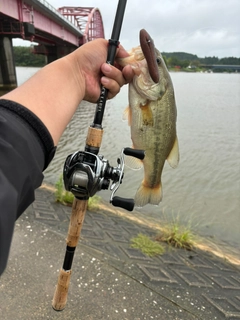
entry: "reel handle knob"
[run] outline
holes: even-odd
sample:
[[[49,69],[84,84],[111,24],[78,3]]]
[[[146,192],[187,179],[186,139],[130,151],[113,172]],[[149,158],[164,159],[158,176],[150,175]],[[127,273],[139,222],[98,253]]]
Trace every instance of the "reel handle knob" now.
[[[124,147],[123,153],[128,156],[132,156],[141,160],[143,160],[145,156],[145,152],[144,150],[134,149],[127,147],[125,149]]]
[[[134,199],[123,198],[121,197],[116,196],[114,197],[113,197],[111,202],[113,206],[120,207],[125,209],[129,211],[132,211],[134,207]]]

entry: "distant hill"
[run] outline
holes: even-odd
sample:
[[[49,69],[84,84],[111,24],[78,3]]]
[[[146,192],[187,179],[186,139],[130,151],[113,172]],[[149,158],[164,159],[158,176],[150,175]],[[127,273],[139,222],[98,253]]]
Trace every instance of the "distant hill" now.
[[[167,58],[171,58],[173,57],[178,59],[182,61],[187,60],[191,61],[195,60],[199,60],[198,56],[193,54],[182,52],[162,52],[162,55],[166,57]]]
[[[234,65],[240,65],[240,58],[234,57],[228,57],[219,59],[219,58],[214,56],[210,57],[199,58],[197,55],[189,53],[183,52],[161,52],[164,58],[168,67],[178,66],[182,68],[187,68],[190,64],[199,67],[203,64],[207,65],[208,64]],[[33,54],[33,47],[28,47],[14,46],[13,48],[15,60],[15,66],[30,66],[41,67],[45,65],[46,61],[44,55]]]
[[[178,61],[180,66],[181,65],[182,65],[184,61],[186,65],[188,61],[190,65],[191,63],[198,64],[210,64],[231,65],[240,65],[240,58],[234,57],[227,57],[219,59],[219,58],[215,56],[211,57],[207,57],[201,58],[196,55],[190,53],[182,52],[162,52],[162,54],[168,62],[169,60],[170,64],[178,65],[177,64]]]

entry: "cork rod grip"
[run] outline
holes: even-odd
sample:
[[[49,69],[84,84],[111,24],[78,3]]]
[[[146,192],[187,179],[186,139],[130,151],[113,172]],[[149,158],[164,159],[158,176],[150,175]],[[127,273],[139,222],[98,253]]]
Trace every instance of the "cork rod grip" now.
[[[79,200],[75,198],[74,199],[72,206],[72,211],[70,220],[69,224],[68,233],[66,241],[67,245],[68,246],[73,248],[77,246],[85,216],[86,211],[88,202],[88,200]]]
[[[60,269],[58,280],[52,303],[52,307],[57,311],[60,311],[64,309],[67,302],[68,291],[70,282],[71,270],[69,271],[65,271],[62,269]]]
[[[86,140],[86,145],[92,147],[100,148],[102,140],[103,134],[103,129],[96,128],[90,127],[88,128],[88,132]]]
[[[53,309],[60,311],[64,309],[67,301],[68,292],[70,281],[72,261],[76,246],[77,246],[86,212],[88,200],[79,200],[75,198],[72,207],[72,211],[69,226],[67,238],[66,240],[67,246],[65,257],[63,265],[59,273],[58,280],[56,288],[53,299],[52,304]]]

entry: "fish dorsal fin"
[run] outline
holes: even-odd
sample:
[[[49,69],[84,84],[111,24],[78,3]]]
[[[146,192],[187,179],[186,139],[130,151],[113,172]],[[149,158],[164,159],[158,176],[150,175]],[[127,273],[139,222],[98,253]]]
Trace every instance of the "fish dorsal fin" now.
[[[172,168],[176,168],[178,165],[180,157],[179,154],[179,150],[178,139],[176,135],[175,141],[173,145],[172,149],[169,154],[167,158],[167,160],[169,164]]]
[[[132,109],[128,106],[127,106],[124,111],[123,114],[122,119],[124,120],[128,120],[128,125],[131,126],[132,120],[131,113],[132,115],[131,110]]]
[[[142,114],[142,124],[146,126],[153,126],[153,116],[151,108],[149,104],[149,101],[147,101],[146,104],[142,105],[140,105],[141,110]]]

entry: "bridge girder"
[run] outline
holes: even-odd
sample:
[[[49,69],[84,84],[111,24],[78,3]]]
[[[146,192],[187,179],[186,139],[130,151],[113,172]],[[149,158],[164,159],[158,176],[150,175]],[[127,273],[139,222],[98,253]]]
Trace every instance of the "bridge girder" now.
[[[21,38],[39,43],[40,44],[48,43],[54,45],[79,46],[86,42],[99,38],[104,38],[104,29],[101,14],[98,8],[88,7],[62,7],[57,10],[54,8],[44,0],[2,0],[0,11],[0,34],[9,36],[12,38]],[[32,29],[32,33],[26,32],[26,26],[28,30]]]
[[[59,7],[58,11],[69,20],[69,21],[80,29],[84,35],[83,39],[83,43],[99,38],[105,38],[104,32],[104,28],[101,14],[98,8],[90,7],[75,7],[65,6],[60,8]]]

